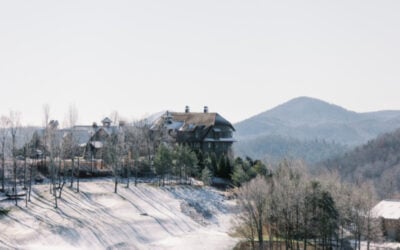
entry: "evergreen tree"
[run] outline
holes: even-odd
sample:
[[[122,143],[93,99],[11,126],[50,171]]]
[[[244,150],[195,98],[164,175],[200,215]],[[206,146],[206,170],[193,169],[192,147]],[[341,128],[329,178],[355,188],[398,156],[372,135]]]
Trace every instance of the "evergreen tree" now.
[[[204,167],[204,168],[201,173],[201,178],[205,186],[206,185],[211,185],[212,183],[212,173],[209,169],[208,167]]]
[[[165,175],[171,172],[171,169],[173,165],[173,152],[166,146],[162,144],[161,143],[156,152],[155,159],[154,157],[154,162],[156,173],[159,177],[161,182],[160,185],[165,185]]]

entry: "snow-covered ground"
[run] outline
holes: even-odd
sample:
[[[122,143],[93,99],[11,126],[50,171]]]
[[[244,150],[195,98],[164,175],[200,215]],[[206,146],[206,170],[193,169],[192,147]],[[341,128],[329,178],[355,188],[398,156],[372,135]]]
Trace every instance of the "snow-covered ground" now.
[[[384,242],[382,243],[370,243],[370,249],[376,249],[391,250],[395,250],[400,249],[400,243],[398,242]],[[363,241],[362,240],[360,249],[363,250],[367,250],[367,242]]]
[[[26,209],[24,200],[19,202],[20,207],[15,207],[12,202],[1,202],[0,207],[8,207],[12,210],[5,216],[0,216],[0,249],[7,248],[38,249],[208,249],[231,249],[239,240],[227,235],[231,230],[231,221],[235,212],[235,201],[227,200],[222,193],[214,189],[191,186],[179,186],[157,187],[146,184],[140,184],[136,187],[125,188],[123,184],[119,185],[118,194],[113,193],[114,187],[111,179],[100,179],[80,183],[80,193],[66,187],[58,204],[59,208],[54,210],[54,200],[50,194],[48,185],[37,185],[33,187],[32,200]]]

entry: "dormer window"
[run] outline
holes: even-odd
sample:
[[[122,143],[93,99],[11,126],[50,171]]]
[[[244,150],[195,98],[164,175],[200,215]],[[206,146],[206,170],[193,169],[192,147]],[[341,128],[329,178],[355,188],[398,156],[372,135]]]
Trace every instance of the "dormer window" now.
[[[103,127],[110,127],[112,122],[110,118],[107,117],[102,120]]]

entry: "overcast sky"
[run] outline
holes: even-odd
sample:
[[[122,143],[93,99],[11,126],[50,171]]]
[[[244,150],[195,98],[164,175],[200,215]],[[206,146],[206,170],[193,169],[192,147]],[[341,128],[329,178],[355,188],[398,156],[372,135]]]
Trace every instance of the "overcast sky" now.
[[[219,113],[233,122],[240,121],[298,96],[311,96],[360,112],[387,109],[400,109],[400,1],[370,0],[259,1],[211,0],[193,1],[185,0],[135,1],[131,0],[121,1],[80,0],[54,1],[0,1],[0,114],[8,114],[10,109],[21,111],[24,124],[41,125],[43,116],[42,107],[46,102],[50,105],[52,118],[63,122],[70,105],[75,104],[79,111],[79,121],[82,125],[98,121],[115,110],[128,119],[139,118],[144,115],[165,110],[183,111],[185,105],[189,105],[192,111],[202,111],[204,105],[208,105],[210,110]]]

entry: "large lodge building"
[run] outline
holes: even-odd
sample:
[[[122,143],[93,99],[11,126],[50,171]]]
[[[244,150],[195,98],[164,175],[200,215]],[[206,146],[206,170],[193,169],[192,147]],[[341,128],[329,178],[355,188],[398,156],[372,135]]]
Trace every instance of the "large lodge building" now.
[[[187,105],[184,112],[166,112],[153,123],[151,130],[160,135],[163,141],[187,145],[197,152],[201,151],[204,154],[210,153],[214,152],[217,156],[228,155],[235,140],[233,137],[233,133],[235,130],[232,124],[220,115],[217,113],[208,112],[208,106],[204,107],[203,112],[191,112]]]

